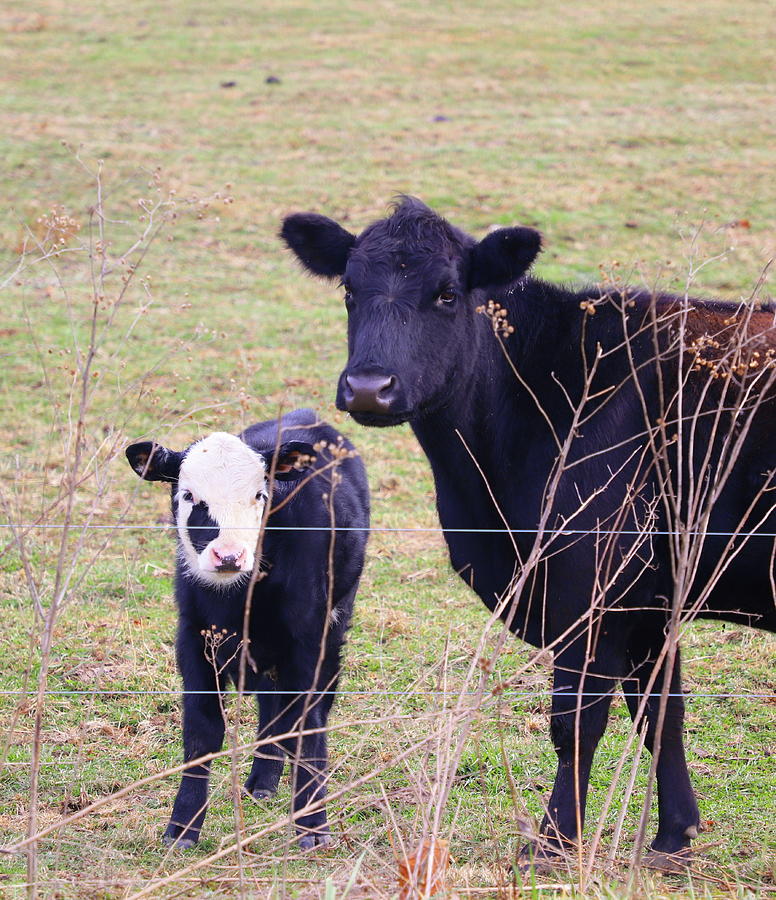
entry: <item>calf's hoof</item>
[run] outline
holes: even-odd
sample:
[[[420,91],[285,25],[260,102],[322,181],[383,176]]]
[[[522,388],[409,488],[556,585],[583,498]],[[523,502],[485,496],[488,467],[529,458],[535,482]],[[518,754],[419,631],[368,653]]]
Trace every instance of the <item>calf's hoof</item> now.
[[[300,848],[305,851],[309,851],[318,848],[325,848],[331,845],[333,840],[330,833],[328,831],[324,832],[305,832],[299,836],[298,841]]]
[[[198,839],[188,836],[180,836],[176,837],[172,835],[165,833],[162,839],[163,844],[166,848],[170,848],[178,850],[187,850],[196,846]]]
[[[686,874],[688,869],[692,863],[692,853],[690,848],[685,848],[679,851],[671,853],[653,849],[649,850],[643,859],[643,865],[648,868],[653,869],[668,874]]]

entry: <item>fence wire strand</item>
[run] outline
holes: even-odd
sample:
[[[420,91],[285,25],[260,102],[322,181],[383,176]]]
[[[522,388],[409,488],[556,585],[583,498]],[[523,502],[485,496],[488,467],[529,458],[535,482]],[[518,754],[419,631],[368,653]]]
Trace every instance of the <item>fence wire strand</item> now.
[[[47,696],[181,696],[185,695],[198,696],[222,695],[236,692],[224,692],[201,690],[152,690],[94,689],[84,690],[53,689],[43,692]],[[360,696],[403,696],[407,697],[428,696],[465,696],[476,695],[478,691],[444,690],[368,690],[339,690],[306,692],[318,697],[328,695],[337,696],[349,695]],[[721,693],[714,692],[690,693],[676,692],[666,696],[687,700],[700,699],[755,699],[776,700],[776,693],[749,692],[745,693]],[[569,692],[546,689],[532,690],[503,689],[498,691],[501,696],[538,697],[568,696]],[[641,698],[642,693],[626,691],[613,691],[603,692],[583,691],[572,695],[587,698],[596,698],[614,696]],[[289,691],[244,690],[243,694],[247,696],[298,696],[299,692]],[[0,695],[13,697],[36,696],[38,692],[30,690],[17,691],[0,689]],[[658,698],[661,694],[657,692],[650,695]]]
[[[465,534],[521,534],[534,535],[540,532],[535,528],[445,528],[439,527],[337,526],[333,529],[337,532]],[[176,524],[105,524],[85,523],[80,525],[48,524],[20,524],[0,523],[0,529],[51,530],[67,528],[72,531],[93,530],[113,530],[118,531],[144,530],[177,531]],[[646,534],[655,536],[737,537],[747,539],[755,537],[776,538],[776,532],[740,531],[650,530]],[[540,533],[553,536],[618,536],[642,536],[646,533],[642,530],[615,529],[611,530],[601,529],[543,528]],[[263,530],[282,532],[307,532],[332,531],[330,526],[268,526]],[[256,530],[251,526],[230,526],[219,524],[220,528],[232,530]],[[213,525],[193,526],[186,525],[187,531],[213,530]]]

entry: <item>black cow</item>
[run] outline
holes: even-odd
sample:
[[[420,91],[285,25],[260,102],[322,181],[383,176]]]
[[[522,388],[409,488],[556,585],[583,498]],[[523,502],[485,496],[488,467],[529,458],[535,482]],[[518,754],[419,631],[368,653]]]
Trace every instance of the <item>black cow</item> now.
[[[216,432],[178,453],[149,442],[135,443],[125,451],[131,466],[145,480],[171,482],[172,508],[177,527],[178,549],[175,590],[179,613],[177,659],[183,682],[183,738],[185,762],[220,750],[226,730],[221,705],[228,680],[238,685],[246,602],[265,503],[272,505],[261,547],[260,572],[250,603],[245,690],[258,693],[259,738],[265,739],[299,730],[325,728],[339,677],[341,650],[363,564],[369,524],[369,500],[365,470],[351,444],[309,410],[298,410],[280,419],[253,425],[237,436]],[[300,762],[292,773],[295,812],[324,797],[327,760],[326,736],[323,731],[260,746],[244,789],[257,800],[275,794],[285,755]],[[199,837],[207,805],[209,763],[185,770],[163,841],[183,849],[194,845]],[[324,808],[296,818],[300,846],[305,849],[331,841]]]
[[[386,426],[409,421],[433,468],[439,514],[454,568],[492,610],[501,602],[503,620],[528,643],[554,650],[554,684],[550,732],[558,757],[557,775],[542,826],[544,850],[525,848],[551,861],[578,841],[594,750],[605,729],[612,690],[624,681],[629,710],[638,722],[642,698],[647,747],[655,754],[660,823],[647,862],[670,869],[686,862],[700,818],[687,771],[682,738],[683,715],[678,648],[673,640],[665,656],[667,628],[675,636],[680,614],[714,617],[775,631],[773,539],[723,536],[725,532],[776,531],[773,485],[775,464],[774,308],[708,303],[620,288],[591,287],[576,293],[526,275],[541,246],[540,233],[525,227],[501,228],[478,242],[409,196],[398,201],[391,215],[354,236],[329,218],[309,213],[287,217],[280,235],[311,273],[341,280],[347,306],[349,359],[339,381],[336,404],[363,425]],[[669,696],[663,717],[659,709],[667,671]],[[709,533],[682,544],[690,531]]]

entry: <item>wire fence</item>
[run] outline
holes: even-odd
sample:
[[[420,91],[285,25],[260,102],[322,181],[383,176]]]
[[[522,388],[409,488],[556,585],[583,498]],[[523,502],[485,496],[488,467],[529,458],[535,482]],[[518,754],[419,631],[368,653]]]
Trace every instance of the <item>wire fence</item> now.
[[[365,532],[377,534],[449,534],[536,535],[539,529],[498,527],[486,528],[443,528],[439,526],[372,526],[368,527],[336,526],[336,532]],[[42,530],[53,531],[62,529],[104,531],[174,531],[177,526],[172,521],[148,523],[29,523],[15,524],[8,522],[0,523],[0,529]],[[203,695],[220,695],[219,691],[189,691],[178,689],[54,689],[46,689],[42,694],[49,697],[127,697]],[[308,692],[314,696],[334,695],[338,696],[411,697],[460,697],[477,695],[478,691],[456,690],[339,689]],[[669,697],[682,698],[686,701],[717,700],[776,701],[776,693],[759,691],[737,692],[713,692],[669,693]],[[748,539],[754,537],[776,539],[776,532],[680,530],[646,530],[652,536],[668,537],[681,535]],[[547,536],[575,537],[587,535],[603,536],[614,535],[644,537],[645,530],[573,528],[561,527],[542,529]],[[498,688],[498,694],[512,698],[552,698],[569,692],[548,689],[530,689]],[[331,526],[291,526],[265,525],[266,532],[331,532]],[[642,698],[640,692],[620,691],[582,692],[582,698],[589,699],[616,696],[627,698]],[[0,697],[25,698],[39,695],[37,690],[1,689]],[[298,696],[297,691],[245,690],[244,694],[251,696]],[[189,531],[212,531],[213,526],[186,526]],[[237,526],[234,530],[257,530],[248,526]]]
[[[541,531],[535,528],[476,528],[440,527],[338,526],[323,525],[319,526],[268,526],[263,530],[281,532],[318,532],[322,531],[384,533],[483,534],[520,534],[535,535]],[[776,532],[750,531],[656,530],[647,529],[639,530],[617,529],[612,530],[592,528],[562,528],[542,528],[541,533],[550,536],[578,536],[582,535],[607,536],[692,536],[703,537],[776,538]],[[32,529],[55,530],[68,529],[73,531],[86,530],[128,531],[135,530],[174,530],[177,526],[173,523],[155,523],[148,524],[102,524],[98,523],[68,524],[46,524],[30,523],[22,524],[0,523],[0,529]],[[218,523],[218,527],[235,531],[239,530],[256,531],[256,526],[232,526]],[[213,525],[192,526],[186,525],[188,531],[213,531]]]
[[[48,696],[179,696],[185,695],[198,696],[220,695],[225,692],[210,690],[150,690],[94,689],[84,690],[52,689],[41,692]],[[427,696],[476,696],[479,691],[453,690],[424,690],[354,689],[344,690],[339,689],[303,692],[315,697],[330,695],[339,697],[344,695],[365,696],[404,696],[408,697]],[[625,691],[593,692],[589,691],[575,692],[545,689],[528,690],[504,689],[499,691],[500,695],[534,698],[538,697],[569,696],[591,698],[616,696],[642,698],[642,693]],[[691,693],[667,693],[668,697],[688,699],[755,699],[776,700],[776,693],[747,692],[743,693],[709,692]],[[256,690],[246,689],[242,693],[249,696],[299,696],[299,692],[287,690]],[[0,696],[37,696],[38,692],[34,690],[0,690]],[[654,692],[650,695],[658,699],[663,695],[659,692]]]
[[[400,527],[384,526],[334,526],[336,532],[364,532],[380,534],[405,533],[434,534],[494,534],[510,535],[521,534],[536,535],[539,529],[495,528],[447,528],[427,526]],[[117,531],[176,530],[176,524],[155,522],[146,524],[56,523],[28,523],[22,524],[0,523],[0,529],[86,530]],[[220,691],[190,691],[170,689],[142,690],[110,689],[49,689],[42,692],[46,696],[157,696],[218,695]],[[338,689],[339,690],[310,692],[315,696],[334,695],[341,697],[346,695],[367,696],[473,696],[477,691],[452,690]],[[776,692],[738,692],[668,693],[669,697],[682,698],[688,701],[707,699],[730,699],[776,701]],[[759,531],[689,531],[656,530],[646,532],[653,536],[673,536],[734,537],[745,539],[756,537],[776,539],[776,533]],[[611,535],[644,536],[644,530],[572,528],[546,528],[542,532],[549,536]],[[566,692],[548,689],[522,690],[504,688],[499,690],[499,694],[514,697],[552,697]],[[281,526],[265,525],[266,532],[331,532],[331,526]],[[252,696],[298,696],[296,691],[278,691],[244,690],[244,694]],[[0,696],[15,697],[38,696],[37,690],[0,690]],[[586,698],[599,698],[613,695],[614,691],[600,692],[583,691],[582,696]],[[640,698],[639,692],[617,691],[616,696]],[[187,530],[213,531],[213,526],[187,526]],[[229,530],[257,530],[249,526],[237,526]]]

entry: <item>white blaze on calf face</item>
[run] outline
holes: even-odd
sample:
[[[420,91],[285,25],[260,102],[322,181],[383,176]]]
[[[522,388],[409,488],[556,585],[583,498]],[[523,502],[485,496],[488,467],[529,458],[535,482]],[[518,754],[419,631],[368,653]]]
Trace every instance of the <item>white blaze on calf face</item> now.
[[[225,433],[214,433],[191,446],[181,464],[177,495],[177,526],[183,558],[193,576],[211,585],[226,586],[249,575],[254,566],[254,555],[266,498],[266,468],[264,459],[236,437]],[[194,520],[204,520],[206,514],[215,524],[210,526],[219,534],[202,548],[202,532],[189,528],[189,519],[194,510]]]

